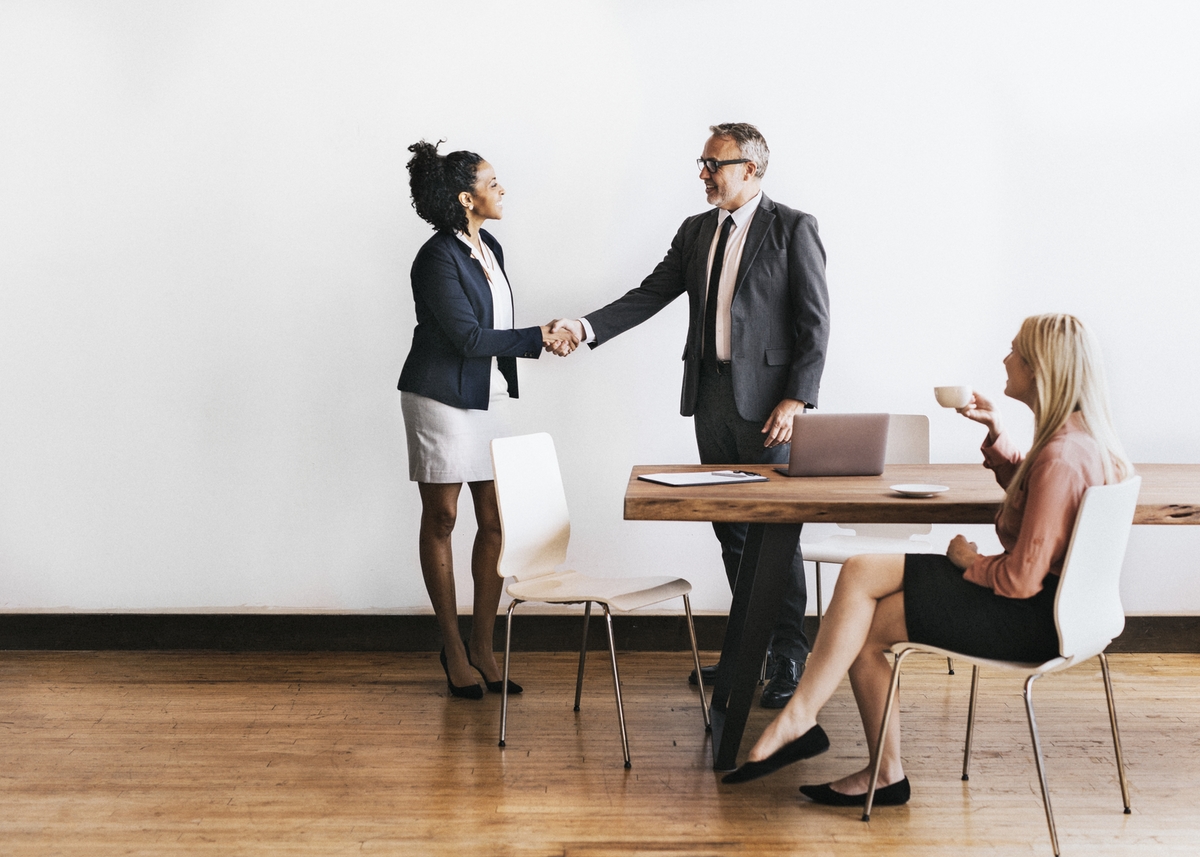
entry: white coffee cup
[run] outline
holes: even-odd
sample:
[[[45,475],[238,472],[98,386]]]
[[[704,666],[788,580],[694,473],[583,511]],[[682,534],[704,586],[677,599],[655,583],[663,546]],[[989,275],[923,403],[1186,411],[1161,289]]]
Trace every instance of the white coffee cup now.
[[[942,407],[958,409],[967,406],[972,399],[973,391],[970,386],[938,386],[933,389],[938,402]]]

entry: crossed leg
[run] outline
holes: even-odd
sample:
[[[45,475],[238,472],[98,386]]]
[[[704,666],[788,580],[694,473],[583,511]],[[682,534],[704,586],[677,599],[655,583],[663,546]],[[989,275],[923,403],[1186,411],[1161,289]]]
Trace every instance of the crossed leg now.
[[[853,557],[844,564],[799,685],[791,701],[762,734],[749,753],[749,761],[760,761],[815,726],[817,715],[835,691],[843,676],[848,672],[871,754],[875,753],[892,670],[883,649],[907,638],[903,598],[904,555],[862,555]],[[893,714],[885,740],[879,785],[886,786],[903,779],[899,740],[899,718]],[[867,790],[870,772],[869,765],[831,784],[835,791],[859,795]]]

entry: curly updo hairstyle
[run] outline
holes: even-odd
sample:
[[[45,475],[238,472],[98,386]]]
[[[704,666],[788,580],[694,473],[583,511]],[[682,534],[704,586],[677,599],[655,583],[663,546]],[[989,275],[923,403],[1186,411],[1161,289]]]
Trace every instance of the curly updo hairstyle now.
[[[410,176],[412,204],[418,215],[439,231],[464,232],[468,229],[467,214],[458,197],[461,192],[474,192],[478,167],[483,160],[480,155],[465,150],[455,151],[443,156],[438,154],[438,145],[423,140],[407,147],[413,154],[407,165]]]

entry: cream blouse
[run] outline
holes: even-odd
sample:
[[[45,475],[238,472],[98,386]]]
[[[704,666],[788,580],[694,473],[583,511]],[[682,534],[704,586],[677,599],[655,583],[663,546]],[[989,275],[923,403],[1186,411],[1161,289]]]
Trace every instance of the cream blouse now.
[[[471,257],[479,262],[484,272],[490,287],[493,311],[493,329],[498,330],[514,329],[514,304],[510,285],[495,255],[487,243],[481,240],[482,257],[465,233],[457,232],[457,237],[467,245],[471,252]],[[492,357],[490,391],[491,397],[508,396],[507,381],[499,370],[496,358]]]

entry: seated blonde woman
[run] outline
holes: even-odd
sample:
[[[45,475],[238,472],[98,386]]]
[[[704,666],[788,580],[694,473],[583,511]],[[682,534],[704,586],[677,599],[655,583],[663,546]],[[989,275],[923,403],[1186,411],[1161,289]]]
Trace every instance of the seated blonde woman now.
[[[824,751],[830,745],[816,717],[848,671],[870,752],[874,758],[891,671],[884,649],[897,642],[911,640],[990,658],[1043,662],[1059,654],[1053,611],[1055,591],[1079,505],[1087,487],[1121,481],[1133,473],[1112,428],[1097,345],[1081,322],[1068,314],[1031,316],[1024,321],[1004,362],[1008,374],[1005,394],[1031,407],[1036,422],[1031,450],[1023,456],[1003,429],[993,403],[978,393],[960,413],[988,428],[982,448],[984,463],[1007,493],[996,519],[996,531],[1005,552],[986,557],[960,534],[950,542],[946,555],[864,555],[851,558],[843,567],[804,673],[793,699],[757,740],[744,765],[724,778],[727,783],[747,782]],[[892,717],[884,743],[875,805],[907,803],[911,789],[901,761],[899,717]],[[819,804],[863,806],[871,773],[869,764],[833,783],[801,786],[801,792]]]

